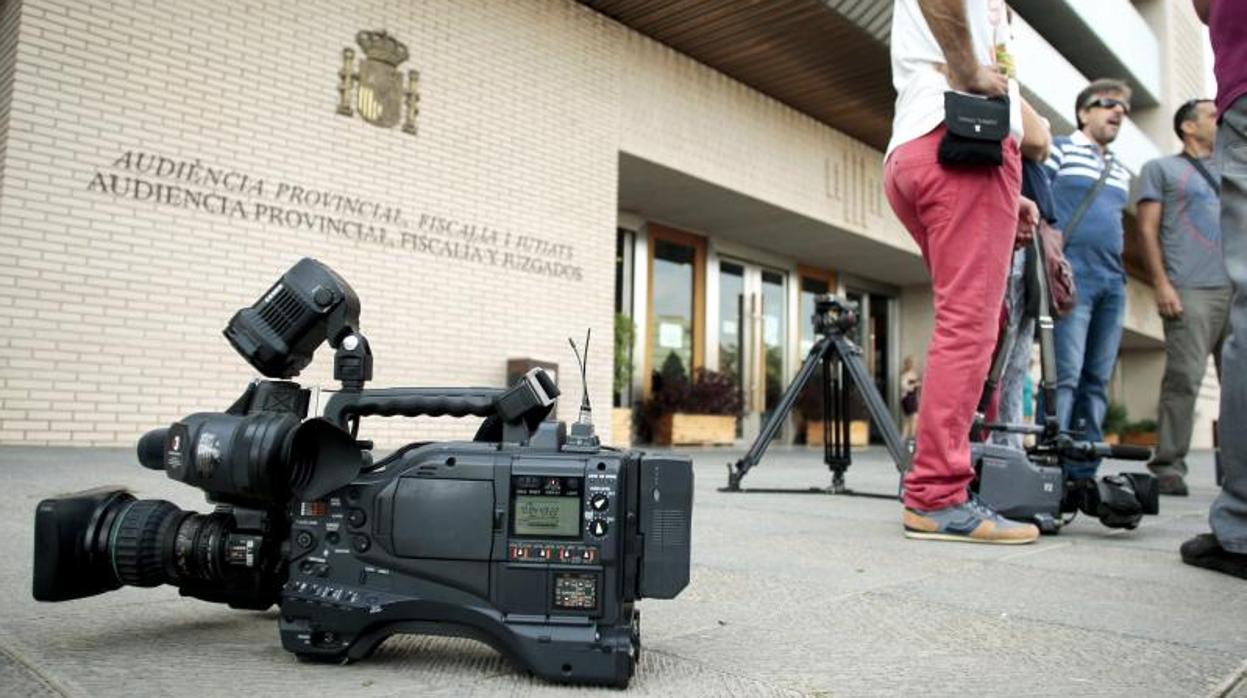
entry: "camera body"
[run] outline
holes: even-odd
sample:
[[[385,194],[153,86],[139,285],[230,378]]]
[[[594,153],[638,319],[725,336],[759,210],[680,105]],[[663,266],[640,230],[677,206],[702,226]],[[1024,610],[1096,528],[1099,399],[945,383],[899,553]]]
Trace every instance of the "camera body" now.
[[[835,332],[846,335],[850,334],[858,322],[858,308],[856,303],[841,298],[834,294],[819,294],[814,297],[814,312],[811,318],[815,333],[819,335],[825,335]]]
[[[1060,456],[1137,458],[1139,454],[1128,448],[1074,440],[1062,436],[1060,445],[1041,445],[1028,451],[987,443],[971,443],[971,457],[976,476],[971,488],[988,504],[1006,518],[1035,523],[1044,533],[1056,533],[1065,522],[1063,515],[1079,512],[1096,517],[1107,527],[1135,529],[1144,515],[1156,515],[1159,511],[1159,493],[1155,476],[1148,473],[1126,473],[1104,476],[1098,480],[1067,480]]]
[[[46,499],[36,508],[33,595],[39,601],[66,601],[131,586],[175,585],[182,595],[259,611],[279,603],[282,645],[303,660],[338,662],[364,658],[385,638],[397,632],[467,636],[486,642],[528,670],[552,681],[627,686],[640,651],[638,598],[674,598],[689,582],[693,472],[689,457],[601,448],[584,404],[570,438],[564,424],[548,420],[560,391],[544,370],[534,369],[508,388],[364,388],[373,370],[368,342],[356,331],[359,303],[350,287],[325,266],[307,258],[298,263],[252,307],[236,314],[224,333],[236,350],[271,380],[257,380],[224,412],[199,412],[143,436],[138,443],[139,463],[202,491],[216,507],[210,515],[184,511],[164,500],[137,500],[125,490],[102,488]],[[484,417],[472,441],[412,443],[373,463],[370,442],[357,440],[360,419],[369,416]],[[291,381],[326,339],[336,350],[334,375],[341,383],[319,418],[307,419],[310,391]]]
[[[283,646],[304,659],[332,661],[363,658],[391,633],[412,632],[470,636],[485,642],[549,680],[626,685],[639,650],[639,614],[632,603],[639,598],[673,598],[688,583],[692,470],[689,458],[602,450],[595,453],[568,452],[562,425],[544,421],[527,445],[463,442],[424,444],[400,451],[345,486],[316,501],[296,503],[292,514],[290,572],[282,592],[280,629]]]

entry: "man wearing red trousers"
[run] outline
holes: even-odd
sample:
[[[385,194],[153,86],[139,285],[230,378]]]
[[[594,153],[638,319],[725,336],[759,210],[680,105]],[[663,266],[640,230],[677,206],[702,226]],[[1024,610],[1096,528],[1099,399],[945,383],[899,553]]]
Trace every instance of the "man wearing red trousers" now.
[[[885,191],[892,208],[918,244],[932,279],[936,322],[926,358],[924,400],[920,403],[915,455],[904,483],[904,534],[911,538],[992,543],[1030,543],[1038,537],[1037,527],[1005,519],[967,491],[973,474],[970,458],[969,430],[994,349],[1011,257],[1016,238],[1033,230],[1039,215],[1033,203],[1020,196],[1021,175],[1022,103],[1016,81],[1009,78],[1006,10],[1004,0],[895,0],[891,41],[893,79],[898,95],[892,136],[885,159]],[[1009,96],[1010,135],[1003,141],[1003,164],[945,167],[936,158],[944,133],[944,93],[950,89],[985,96]]]

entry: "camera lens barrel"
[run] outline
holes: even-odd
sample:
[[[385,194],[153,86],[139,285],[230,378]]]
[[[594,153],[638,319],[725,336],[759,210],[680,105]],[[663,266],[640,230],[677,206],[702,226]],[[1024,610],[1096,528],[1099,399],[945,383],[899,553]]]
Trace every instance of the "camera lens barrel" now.
[[[167,569],[170,575],[178,581],[193,580],[218,581],[224,578],[225,559],[232,523],[228,515],[216,514],[203,515],[192,514],[180,522],[171,544],[165,548]]]
[[[135,500],[120,514],[110,536],[109,551],[114,573],[121,584],[144,587],[150,587],[162,584],[180,585],[197,581],[221,581],[226,577],[233,527],[233,517],[223,513],[201,514],[185,511],[164,500]]]
[[[129,586],[152,587],[171,581],[165,573],[163,549],[171,531],[187,514],[171,503],[163,500],[135,500],[122,512],[110,535],[110,554],[114,572],[121,583]]]

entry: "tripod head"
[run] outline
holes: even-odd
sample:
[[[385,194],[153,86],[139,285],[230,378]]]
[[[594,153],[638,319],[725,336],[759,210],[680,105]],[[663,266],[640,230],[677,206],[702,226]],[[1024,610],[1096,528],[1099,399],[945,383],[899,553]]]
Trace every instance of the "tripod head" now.
[[[833,334],[846,335],[851,332],[858,322],[858,305],[854,302],[843,299],[833,294],[819,294],[814,297],[815,310],[811,318],[816,335],[828,336]]]

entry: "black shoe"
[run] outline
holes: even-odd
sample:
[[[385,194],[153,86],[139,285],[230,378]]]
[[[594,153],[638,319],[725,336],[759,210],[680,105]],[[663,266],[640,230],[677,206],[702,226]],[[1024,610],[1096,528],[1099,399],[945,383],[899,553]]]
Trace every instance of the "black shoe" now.
[[[1210,533],[1199,535],[1183,543],[1180,548],[1181,555],[1183,562],[1189,565],[1200,567],[1247,579],[1247,554],[1232,553],[1222,548],[1214,535]]]
[[[1184,497],[1189,495],[1188,488],[1182,476],[1177,474],[1167,474],[1158,477],[1158,491],[1160,495],[1177,496]]]

